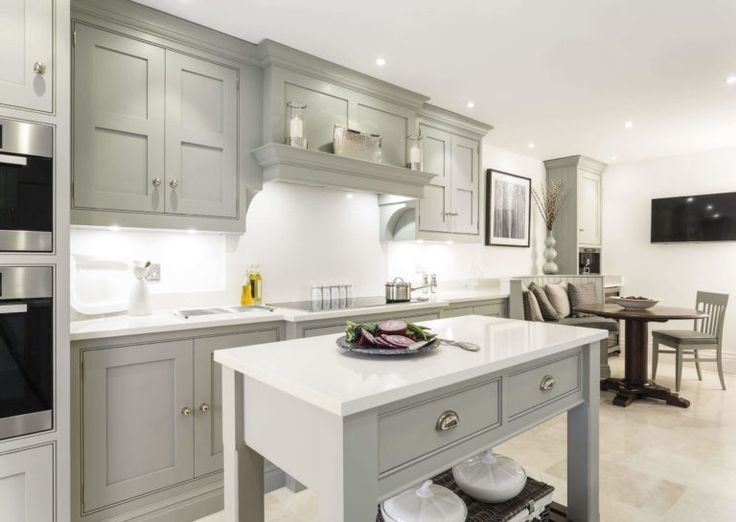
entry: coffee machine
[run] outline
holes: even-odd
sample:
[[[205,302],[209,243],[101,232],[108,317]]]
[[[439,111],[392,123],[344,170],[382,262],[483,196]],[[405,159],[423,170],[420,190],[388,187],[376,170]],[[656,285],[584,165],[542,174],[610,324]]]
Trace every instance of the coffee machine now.
[[[600,249],[590,248],[581,248],[579,251],[579,274],[600,274]]]

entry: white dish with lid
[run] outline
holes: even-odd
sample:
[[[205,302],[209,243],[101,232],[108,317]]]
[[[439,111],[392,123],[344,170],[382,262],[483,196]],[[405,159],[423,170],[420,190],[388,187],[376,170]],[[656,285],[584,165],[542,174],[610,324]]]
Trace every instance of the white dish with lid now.
[[[511,458],[495,454],[491,448],[485,452],[460,463],[453,467],[452,472],[457,485],[468,495],[480,501],[492,503],[498,503],[507,501],[520,494],[526,483],[527,476],[523,467]]]
[[[464,522],[467,517],[467,507],[460,497],[445,487],[434,484],[428,479],[417,488],[415,487],[397,495],[381,503],[381,511],[385,522]]]

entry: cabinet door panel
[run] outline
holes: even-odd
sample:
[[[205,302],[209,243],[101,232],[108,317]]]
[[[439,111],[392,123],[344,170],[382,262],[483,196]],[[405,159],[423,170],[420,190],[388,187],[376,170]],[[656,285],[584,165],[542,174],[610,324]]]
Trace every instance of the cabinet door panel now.
[[[3,28],[0,34],[0,104],[48,112],[52,112],[52,80],[54,75],[53,64],[53,0],[1,0],[0,5],[0,18]],[[42,75],[33,70],[36,63],[45,65],[46,69]]]
[[[34,448],[0,455],[0,519],[4,522],[46,522],[54,520],[54,454],[52,445],[47,445]]]
[[[166,212],[174,213],[236,218],[238,198],[237,147],[237,72],[233,69],[169,51],[166,56]]]
[[[222,403],[221,366],[213,360],[213,352],[216,350],[279,341],[278,329],[194,339],[194,363],[195,387],[194,391],[195,439],[195,477],[223,469],[222,414]],[[208,405],[207,411],[203,411],[202,405]]]
[[[193,478],[193,417],[182,412],[185,407],[192,408],[192,341],[179,341],[90,351],[83,353],[83,469],[85,489],[84,510],[89,511]]]
[[[579,227],[579,244],[589,246],[600,246],[601,242],[600,202],[601,198],[601,183],[600,176],[583,172],[579,176],[579,187],[578,191],[579,209],[578,213]]]
[[[452,136],[452,211],[455,215],[451,218],[452,232],[466,234],[479,234],[479,212],[478,208],[479,196],[479,161],[478,142],[459,136]]]
[[[74,181],[73,203],[76,208],[96,208],[114,210],[150,212],[163,210],[162,188],[154,185],[154,178],[164,178],[164,51],[157,47],[80,24],[76,24],[77,41],[74,51]]]
[[[423,170],[437,175],[425,188],[424,197],[419,201],[420,231],[439,232],[450,232],[450,225],[447,214],[450,208],[451,172],[450,159],[452,143],[450,134],[426,125],[420,125],[420,130],[422,137]]]

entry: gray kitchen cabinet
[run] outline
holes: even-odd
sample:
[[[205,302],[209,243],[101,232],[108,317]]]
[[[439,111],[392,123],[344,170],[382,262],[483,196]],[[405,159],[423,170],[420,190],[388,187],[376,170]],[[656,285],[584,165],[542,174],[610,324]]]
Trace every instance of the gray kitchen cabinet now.
[[[240,333],[199,338],[194,340],[194,376],[195,434],[194,471],[196,477],[224,469],[223,462],[221,378],[220,364],[214,362],[213,355],[214,350],[280,341],[279,331],[274,328],[261,331]],[[276,468],[266,465],[266,474]]]
[[[226,217],[237,217],[237,141],[237,89],[238,73],[234,69],[167,50],[166,55],[166,166],[165,186],[166,196],[165,211],[171,213]]]
[[[124,0],[72,0],[73,47],[72,51],[73,141],[71,222],[76,225],[211,231],[242,234],[245,230],[245,213],[254,196],[262,187],[262,174],[255,159],[248,152],[260,145],[262,125],[263,71],[255,60],[255,45]]]
[[[601,226],[602,220],[602,177],[608,165],[591,158],[579,155],[545,161],[547,183],[560,182],[567,198],[554,223],[553,234],[557,241],[556,248],[558,253],[557,262],[560,274],[576,274],[580,271],[579,260],[580,248],[600,248],[602,240]]]
[[[54,520],[54,445],[48,444],[42,446],[0,454],[0,519],[4,522],[48,522]]]
[[[164,212],[164,188],[162,184],[164,172],[165,52],[162,48],[82,24],[75,24],[76,42],[74,49],[74,141],[73,145],[74,165],[73,205],[78,208],[149,212]]]
[[[0,19],[3,27],[0,36],[0,104],[19,108],[45,112],[53,112],[53,92],[54,65],[53,60],[54,14],[54,0],[1,0],[0,5]]]
[[[452,135],[452,176],[451,180],[452,194],[452,204],[451,231],[456,234],[468,234],[475,235],[479,234],[479,192],[480,188],[479,141],[470,139],[457,135]]]
[[[451,184],[452,136],[447,132],[421,123],[419,127],[422,136],[423,170],[436,175],[425,188],[424,197],[419,203],[419,230],[430,232],[450,232]]]
[[[589,172],[580,172],[578,180],[578,208],[579,218],[578,241],[581,246],[592,247],[600,247],[601,243],[601,175]]]
[[[434,320],[440,318],[440,306],[436,308],[431,308],[413,311],[407,310],[398,311],[391,313],[366,314],[336,318],[322,319],[298,322],[292,322],[287,325],[289,338],[299,338],[344,333],[347,320],[360,323],[375,322],[388,319],[400,319],[411,322],[420,322]]]
[[[144,345],[123,347],[85,352],[83,356],[83,445],[84,479],[83,504],[85,511],[97,509],[190,479],[194,476],[192,399],[193,393],[192,378],[193,366],[191,341],[183,340]]]
[[[282,321],[266,323],[117,337],[72,342],[72,521],[77,522],[102,522],[110,520],[153,520],[168,522],[197,519],[223,509],[222,408],[220,366],[212,360],[214,350],[279,341],[286,336]],[[282,487],[287,483],[285,473],[267,461],[263,467],[267,492]]]
[[[441,319],[469,315],[479,315],[493,317],[508,317],[508,299],[503,299],[496,299],[485,301],[471,301],[454,303],[447,307],[441,310],[440,315]]]

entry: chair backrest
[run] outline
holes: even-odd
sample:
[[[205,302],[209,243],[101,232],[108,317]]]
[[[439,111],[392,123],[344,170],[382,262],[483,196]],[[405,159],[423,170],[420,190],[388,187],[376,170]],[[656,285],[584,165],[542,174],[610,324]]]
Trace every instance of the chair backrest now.
[[[525,276],[515,277],[510,280],[509,317],[513,319],[524,319],[522,291],[532,282],[543,287],[546,284],[571,283],[575,284],[594,283],[596,295],[596,303],[603,303],[605,299],[603,275],[538,275],[536,276]]]
[[[729,297],[728,293],[726,294],[698,291],[696,297],[696,309],[709,315],[707,318],[695,320],[695,329],[701,332],[716,336],[720,345],[724,326],[726,309]]]

